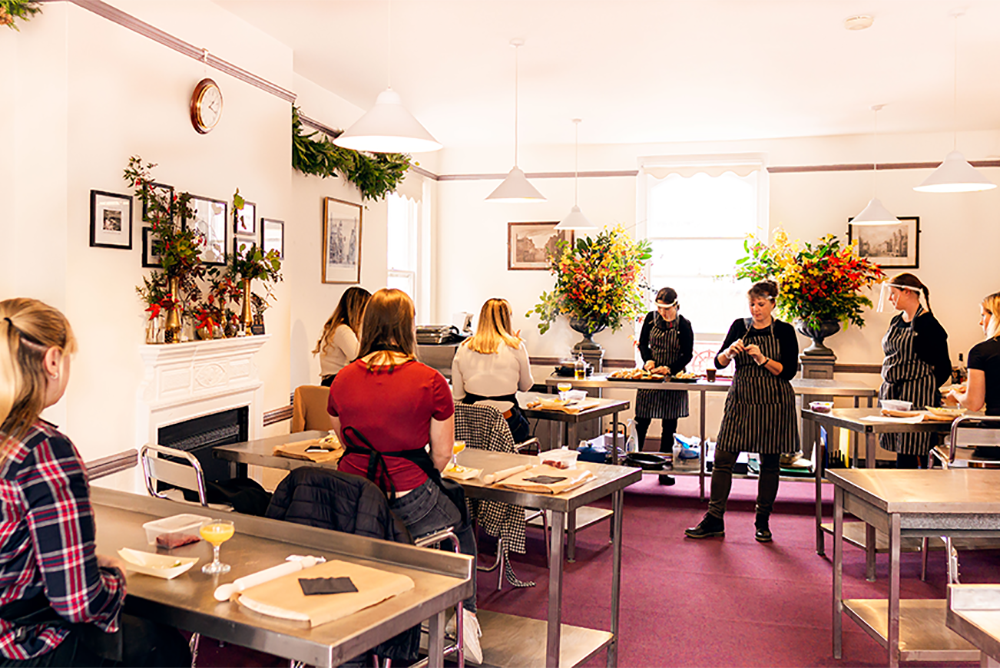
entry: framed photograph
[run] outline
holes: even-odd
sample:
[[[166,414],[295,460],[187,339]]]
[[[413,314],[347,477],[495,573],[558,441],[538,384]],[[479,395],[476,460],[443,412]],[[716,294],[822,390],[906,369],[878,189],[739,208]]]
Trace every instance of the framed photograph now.
[[[91,190],[90,247],[96,247],[127,249],[132,249],[132,225],[131,216],[132,196],[123,195],[95,190]]]
[[[266,253],[271,250],[276,250],[280,259],[284,261],[283,242],[283,229],[284,223],[281,221],[261,218],[261,247],[264,253]]]
[[[255,204],[246,200],[242,209],[235,210],[234,214],[235,222],[234,230],[236,234],[243,235],[254,236],[257,234],[256,227]]]
[[[848,242],[858,239],[858,251],[860,256],[878,264],[883,267],[902,268],[919,268],[919,217],[898,217],[900,223],[880,225],[854,225],[849,223],[848,232]]]
[[[156,183],[152,183],[148,185],[152,195],[159,199],[164,200],[171,211],[173,210],[173,206],[174,188],[169,185]],[[143,221],[148,221],[148,201],[143,201]]]
[[[360,283],[361,234],[362,230],[362,206],[333,198],[324,198],[323,245],[323,270],[322,279],[323,283]]]
[[[555,250],[557,242],[561,240],[574,244],[574,232],[570,230],[555,230],[557,222],[509,222],[508,227],[508,270],[545,270],[549,268],[547,257],[547,252]]]
[[[153,252],[152,241],[153,243],[152,235],[153,229],[145,226],[142,230],[142,266],[145,268],[161,268],[160,256]]]
[[[186,229],[194,229],[204,238],[204,248],[201,254],[202,261],[208,265],[225,265],[228,245],[228,204],[224,201],[196,196],[192,196],[190,200],[190,206],[193,212],[193,219],[184,219],[183,224]]]

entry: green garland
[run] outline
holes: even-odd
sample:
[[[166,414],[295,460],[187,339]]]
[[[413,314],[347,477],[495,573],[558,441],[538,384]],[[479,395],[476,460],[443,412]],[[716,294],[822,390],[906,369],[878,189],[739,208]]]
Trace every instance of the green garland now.
[[[292,129],[293,145],[292,166],[302,173],[334,178],[338,172],[358,187],[364,200],[378,200],[393,192],[405,176],[412,160],[407,154],[389,153],[369,154],[339,147],[315,132],[306,134],[303,130],[297,106],[292,107]]]
[[[33,0],[0,0],[0,25],[5,25],[19,32],[19,28],[15,25],[15,19],[20,19],[27,22],[33,16],[41,12],[37,2]]]

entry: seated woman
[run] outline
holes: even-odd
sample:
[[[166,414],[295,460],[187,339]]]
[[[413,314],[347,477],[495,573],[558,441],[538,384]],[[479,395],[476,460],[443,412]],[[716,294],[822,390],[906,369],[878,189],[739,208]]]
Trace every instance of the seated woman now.
[[[329,387],[335,375],[348,364],[356,359],[359,349],[359,340],[362,315],[371,294],[362,287],[352,286],[345,291],[333,313],[325,324],[321,335],[313,352],[320,355],[320,367],[321,385]]]
[[[405,293],[396,289],[381,289],[372,296],[364,312],[359,359],[345,367],[333,379],[328,406],[335,429],[346,447],[346,453],[339,462],[339,471],[366,477],[380,486],[389,498],[391,508],[416,538],[450,527],[454,528],[463,554],[476,557],[477,549],[474,532],[466,516],[464,497],[460,508],[448,495],[441,483],[440,473],[451,460],[454,440],[454,404],[445,378],[439,372],[415,360],[414,304]],[[476,615],[476,599],[474,593],[464,604],[463,625],[466,659],[478,663],[482,662],[479,625]]]
[[[525,346],[518,334],[512,330],[510,305],[505,299],[491,298],[486,301],[481,310],[475,335],[459,346],[452,364],[452,386],[455,400],[468,404],[480,403],[493,406],[501,412],[506,420],[516,443],[522,443],[530,438],[530,427],[517,402],[516,391],[528,391],[534,383]]]
[[[980,325],[987,339],[976,345],[970,350],[968,358],[968,383],[964,392],[954,389],[949,392],[949,397],[970,410],[975,411],[985,408],[985,414],[989,416],[1000,416],[1000,291],[984,298],[980,305]]]
[[[34,299],[10,299],[0,302],[0,537],[0,666],[191,665],[186,641],[177,631],[120,615],[126,592],[124,566],[118,559],[95,554],[95,529],[86,469],[73,443],[54,426],[38,417],[43,409],[57,403],[64,394],[70,375],[70,357],[77,345],[69,324],[61,312]]]

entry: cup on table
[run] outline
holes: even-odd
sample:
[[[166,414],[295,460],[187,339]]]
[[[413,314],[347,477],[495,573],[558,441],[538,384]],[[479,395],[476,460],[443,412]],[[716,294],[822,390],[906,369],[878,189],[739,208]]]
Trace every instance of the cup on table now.
[[[559,399],[565,401],[567,398],[567,393],[571,391],[573,387],[571,383],[567,382],[560,382],[556,385],[559,392]]]
[[[717,370],[714,368],[710,367],[706,369],[706,380],[709,382],[715,382]]]

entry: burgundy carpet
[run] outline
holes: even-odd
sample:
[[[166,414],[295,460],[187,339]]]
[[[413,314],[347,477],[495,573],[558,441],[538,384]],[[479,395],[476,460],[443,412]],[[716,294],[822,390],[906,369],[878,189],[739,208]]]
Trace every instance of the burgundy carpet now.
[[[681,476],[673,487],[660,487],[652,475],[627,490],[625,504],[619,662],[621,667],[697,666],[886,666],[886,653],[855,624],[845,617],[843,660],[833,660],[831,628],[832,544],[827,536],[827,558],[815,554],[812,483],[782,483],[771,526],[775,539],[770,545],[757,544],[753,536],[755,480],[735,480],[727,514],[725,539],[686,540],[683,530],[699,521],[707,505],[697,498],[697,478]],[[611,553],[606,522],[578,533],[577,562],[565,566],[563,623],[609,629]],[[540,529],[528,528],[528,554],[516,557],[514,565],[518,577],[537,581],[536,588],[496,590],[496,573],[480,574],[478,586],[480,608],[546,619],[547,575]],[[927,583],[919,581],[920,554],[903,554],[901,590],[903,598],[944,598],[946,577],[944,552],[932,552]],[[844,598],[887,598],[888,556],[878,555],[877,583],[864,580],[864,552],[846,545],[844,569]],[[288,663],[270,656],[204,639],[199,666],[280,666]],[[1000,552],[963,552],[960,573],[963,583],[996,582]],[[831,516],[832,487],[824,486],[827,518]],[[605,666],[603,652],[587,665]]]

